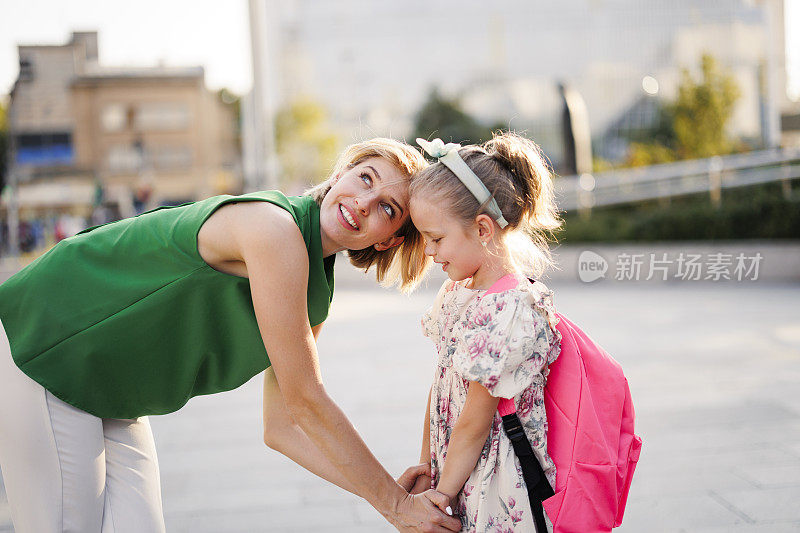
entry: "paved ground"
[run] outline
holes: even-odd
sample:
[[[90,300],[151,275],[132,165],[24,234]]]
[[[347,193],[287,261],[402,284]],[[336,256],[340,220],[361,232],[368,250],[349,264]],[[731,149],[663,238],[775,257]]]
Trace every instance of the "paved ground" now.
[[[586,284],[553,282],[558,309],[578,323],[622,363],[630,382],[637,413],[637,431],[645,442],[621,532],[729,532],[740,533],[800,531],[800,284],[740,283]],[[177,414],[152,418],[161,465],[167,530],[193,533],[315,531],[344,532],[392,531],[366,503],[308,474],[261,444],[260,381],[255,379],[237,391],[212,397],[196,398]],[[396,475],[417,459],[425,399],[433,363],[432,347],[418,332],[419,315],[433,298],[433,286],[408,297],[343,280],[319,344],[323,371],[331,395],[349,415],[379,459]],[[4,494],[0,487],[0,531],[12,530]]]

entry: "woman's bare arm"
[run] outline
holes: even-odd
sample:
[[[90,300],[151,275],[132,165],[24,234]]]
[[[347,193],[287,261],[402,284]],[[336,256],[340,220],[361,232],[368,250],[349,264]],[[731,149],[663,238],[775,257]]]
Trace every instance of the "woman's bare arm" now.
[[[306,302],[308,267],[307,251],[299,230],[289,214],[278,208],[260,202],[252,205],[236,204],[240,209],[230,211],[231,227],[227,234],[235,243],[236,256],[224,258],[228,261],[240,261],[245,264],[257,320],[287,412],[329,462],[344,478],[352,490],[368,501],[401,531],[420,531],[423,526],[434,524],[432,531],[460,530],[460,522],[439,512],[431,502],[443,495],[435,493],[411,497],[381,466],[342,411],[327,394],[322,382],[313,334],[308,322]]]
[[[301,428],[290,416],[280,392],[273,370],[269,368],[265,371],[264,380],[263,407],[264,435],[264,442],[272,449],[276,450],[316,475],[352,493],[356,493],[356,489],[327,458],[316,446]]]

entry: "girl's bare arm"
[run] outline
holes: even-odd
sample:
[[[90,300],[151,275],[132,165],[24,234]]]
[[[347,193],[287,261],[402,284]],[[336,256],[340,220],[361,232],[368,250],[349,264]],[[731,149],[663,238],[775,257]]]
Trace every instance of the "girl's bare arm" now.
[[[429,392],[424,419],[424,423],[422,435],[422,443],[420,457],[420,464],[425,464],[430,465],[431,460],[430,445],[430,413],[431,389]],[[409,491],[412,494],[418,494],[431,488],[432,480],[429,472],[418,476],[415,480]]]
[[[498,405],[499,399],[490,395],[487,389],[478,382],[470,382],[464,407],[456,423],[452,432],[445,461],[440,479],[436,489],[453,499],[461,489],[476,465],[491,429],[492,421]]]

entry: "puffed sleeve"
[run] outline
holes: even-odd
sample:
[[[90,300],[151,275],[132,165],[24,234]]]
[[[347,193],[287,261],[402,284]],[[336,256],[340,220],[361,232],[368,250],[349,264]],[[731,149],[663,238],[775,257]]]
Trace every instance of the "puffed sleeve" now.
[[[513,398],[534,383],[544,386],[549,364],[553,362],[560,352],[560,333],[554,328],[557,318],[544,307],[540,298],[529,292],[509,291],[485,295],[473,312],[463,324],[463,331],[453,357],[454,369],[465,379],[481,383],[494,397]]]
[[[440,333],[438,322],[439,315],[443,304],[443,298],[448,289],[453,284],[447,279],[442,285],[439,290],[433,304],[422,316],[421,321],[422,331],[423,335],[435,341],[439,337]]]

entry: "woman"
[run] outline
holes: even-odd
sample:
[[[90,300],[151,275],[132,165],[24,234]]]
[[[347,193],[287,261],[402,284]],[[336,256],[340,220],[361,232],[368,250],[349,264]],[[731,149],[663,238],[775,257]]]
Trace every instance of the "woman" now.
[[[176,411],[192,396],[233,389],[266,368],[264,386],[264,441],[318,475],[365,498],[400,531],[457,531],[461,523],[435,509],[446,497],[434,491],[411,497],[407,492],[419,475],[430,473],[422,466],[409,469],[396,483],[375,459],[344,414],[327,395],[320,376],[315,340],[328,311],[333,289],[333,263],[336,251],[351,250],[351,260],[363,269],[375,265],[379,279],[411,286],[422,276],[426,265],[420,239],[408,216],[408,177],[425,164],[420,154],[407,145],[386,139],[376,139],[347,148],[330,179],[303,197],[288,198],[275,191],[232,197],[216,197],[179,207],[163,208],[136,217],[89,229],[61,243],[0,286],[0,464],[17,533],[61,531],[164,531],[158,468],[153,439],[146,416]]]

